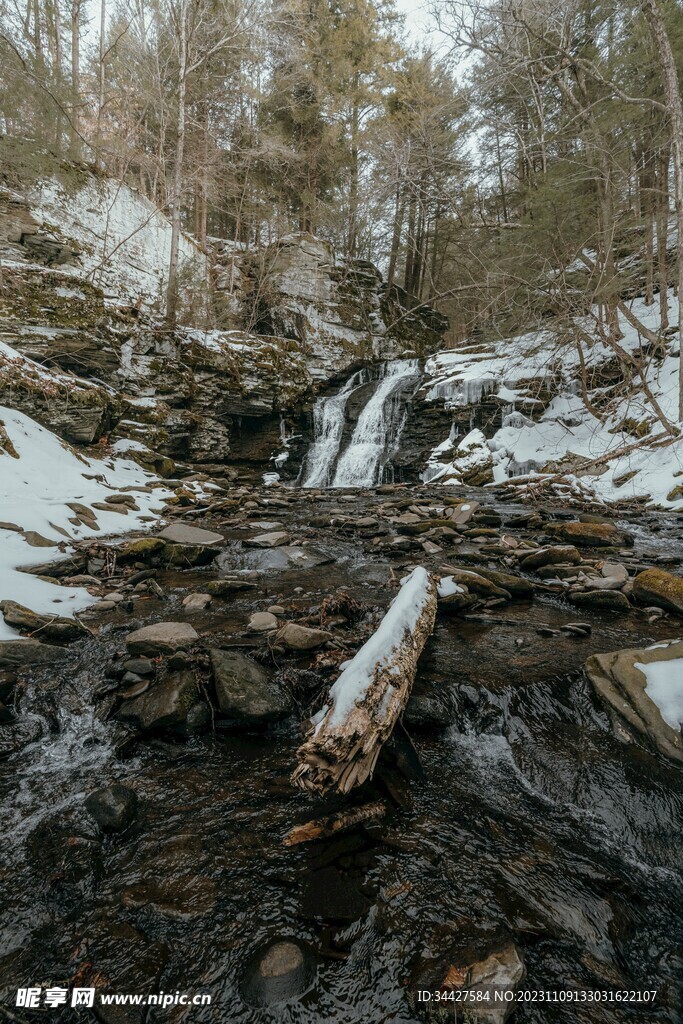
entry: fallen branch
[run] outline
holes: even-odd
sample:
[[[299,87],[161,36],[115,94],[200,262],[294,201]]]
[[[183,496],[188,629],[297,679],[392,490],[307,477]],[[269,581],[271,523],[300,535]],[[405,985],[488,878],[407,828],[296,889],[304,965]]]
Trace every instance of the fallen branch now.
[[[386,814],[387,806],[382,800],[345,810],[338,813],[318,819],[312,820],[302,825],[296,826],[286,835],[283,841],[284,845],[291,846],[319,839],[329,838],[366,821],[382,817]]]
[[[437,600],[435,583],[423,567],[417,567],[402,583],[402,587],[375,633],[350,661],[330,691],[330,702],[313,720],[313,731],[297,753],[299,764],[291,779],[298,787],[312,794],[324,794],[334,790],[345,794],[371,777],[382,746],[388,739],[408,700],[420,655],[434,626]]]

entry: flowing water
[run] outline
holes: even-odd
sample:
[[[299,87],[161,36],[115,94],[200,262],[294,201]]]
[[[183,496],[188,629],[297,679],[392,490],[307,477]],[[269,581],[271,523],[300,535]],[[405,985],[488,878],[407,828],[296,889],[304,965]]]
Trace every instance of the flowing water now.
[[[381,481],[384,464],[391,453],[396,450],[405,418],[405,402],[407,392],[414,388],[420,373],[419,360],[396,360],[384,364],[377,386],[361,413],[347,447],[341,452],[348,399],[357,388],[368,381],[367,370],[353,375],[336,395],[318,399],[314,408],[314,441],[306,460],[303,486],[307,488],[323,486],[341,487],[350,486],[370,486]]]
[[[67,665],[35,673],[22,698],[23,713],[39,736],[0,767],[3,842],[0,851],[0,997],[22,986],[112,982],[117,992],[210,992],[214,1005],[102,1016],[110,1024],[159,1020],[251,1024],[416,1024],[426,1018],[405,996],[435,964],[462,963],[488,945],[513,939],[524,954],[527,988],[658,989],[655,1008],[629,1004],[525,1005],[514,1020],[541,1024],[673,1024],[681,1019],[681,769],[637,745],[620,742],[580,670],[588,654],[667,639],[680,630],[680,621],[593,615],[591,637],[542,640],[535,630],[575,620],[577,611],[550,594],[530,604],[512,604],[488,621],[440,619],[421,663],[408,724],[424,766],[424,778],[411,784],[412,806],[393,808],[383,826],[368,826],[333,840],[288,849],[281,840],[291,827],[337,806],[308,801],[289,781],[308,701],[299,696],[299,715],[266,733],[217,731],[185,741],[148,737],[131,748],[107,713],[104,672],[133,622],[123,610],[103,614],[99,636],[73,647]],[[386,606],[390,563],[354,538],[309,526],[312,515],[334,518],[334,494],[312,503],[296,493],[277,517],[335,562],[321,568],[263,573],[256,596],[241,593],[192,619],[207,646],[259,642],[239,634],[252,610],[276,602],[304,613],[342,585],[367,606]],[[255,1010],[244,1001],[243,981],[253,954],[274,938],[295,938],[316,956],[317,976],[308,993],[293,1003]],[[102,839],[83,808],[85,794],[115,780],[135,788],[140,802],[138,818],[124,834]],[[160,574],[167,597],[137,603],[136,623],[183,617],[182,597],[217,574],[209,569]],[[636,535],[639,550],[680,550],[680,526],[652,516]],[[245,529],[226,529],[225,563],[239,569]],[[374,495],[346,507],[357,516],[371,515],[380,498]],[[73,1021],[73,1010],[52,1010],[50,1020]],[[39,1017],[12,1009],[14,1023]],[[387,797],[381,783],[364,798]]]

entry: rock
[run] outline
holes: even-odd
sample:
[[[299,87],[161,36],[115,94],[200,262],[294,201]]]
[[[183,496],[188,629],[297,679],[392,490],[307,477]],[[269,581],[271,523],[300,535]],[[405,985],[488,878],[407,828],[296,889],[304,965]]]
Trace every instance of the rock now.
[[[206,586],[207,592],[213,596],[222,597],[227,597],[234,593],[252,590],[256,590],[259,586],[255,583],[247,580],[235,579],[221,579],[208,582]]]
[[[461,503],[451,508],[447,513],[447,517],[452,524],[459,525],[464,525],[470,521],[480,506],[478,501],[471,500],[471,501]]]
[[[140,657],[128,659],[123,662],[123,668],[128,672],[141,676],[153,675],[155,672],[155,666],[149,659]]]
[[[210,606],[212,599],[211,594],[198,592],[185,597],[182,602],[182,606],[189,611],[197,611],[203,610]]]
[[[25,607],[13,601],[0,601],[0,607],[6,623],[18,629],[33,632],[39,631],[41,636],[48,640],[69,642],[90,636],[89,630],[76,620],[63,617],[36,613]]]
[[[198,634],[189,623],[179,622],[161,622],[144,627],[129,634],[126,640],[126,646],[131,654],[149,655],[153,657],[162,654],[171,654],[177,650],[191,645],[199,639]]]
[[[448,565],[441,567],[443,572],[447,572],[455,583],[465,587],[470,591],[483,597],[500,597],[510,600],[511,596],[510,592],[498,586],[489,579],[473,571]]]
[[[477,566],[477,574],[489,580],[504,591],[509,592],[513,599],[525,600],[529,600],[533,599],[535,589],[532,583],[522,577],[508,573]]]
[[[37,718],[23,718],[4,724],[0,728],[0,761],[10,757],[25,747],[39,739],[43,732],[43,726]]]
[[[248,625],[248,629],[253,632],[268,632],[277,628],[279,624],[276,616],[269,612],[256,612],[251,615]]]
[[[116,714],[118,720],[126,722],[145,732],[157,731],[164,729],[181,730],[186,721],[191,707],[201,699],[194,673],[189,670],[170,673],[152,686],[142,695],[125,702]]]
[[[221,713],[237,722],[252,724],[264,724],[285,717],[292,708],[291,697],[276,684],[271,672],[237,651],[214,649],[209,652],[214,675],[214,681],[218,705]]]
[[[285,614],[285,610],[283,606],[279,605],[272,605],[267,608],[268,612],[276,616],[281,616]]]
[[[568,542],[582,546],[633,546],[633,538],[628,534],[619,530],[611,523],[564,522],[548,524],[546,528],[548,532],[559,537]]]
[[[314,649],[332,639],[332,634],[324,630],[302,626],[295,623],[286,623],[279,631],[276,638],[277,643],[282,644],[286,647],[293,650],[307,650]]]
[[[244,979],[241,986],[242,996],[247,1004],[257,1007],[265,1007],[296,999],[305,993],[314,982],[317,971],[315,960],[309,952],[292,940],[274,942],[254,957],[247,966]]]
[[[580,607],[589,607],[598,610],[606,610],[618,612],[627,612],[631,610],[631,606],[626,596],[618,591],[606,591],[594,590],[585,592],[576,591],[569,594],[569,600]]]
[[[591,590],[610,591],[621,591],[625,584],[625,582],[615,577],[591,576],[581,573],[578,576],[579,583]]]
[[[171,878],[164,878],[131,886],[123,892],[121,901],[124,907],[136,910],[144,909],[156,915],[176,921],[188,921],[211,914],[216,905],[216,885],[213,879],[194,873]]]
[[[327,564],[333,561],[332,557],[310,547],[305,548],[286,545],[272,549],[263,549],[245,550],[244,555],[244,564],[249,568],[259,571],[298,569],[306,570]],[[218,564],[221,569],[229,571],[234,569],[234,556],[229,552],[226,556],[219,556]]]
[[[472,1024],[503,1024],[510,1015],[515,1006],[515,1001],[498,1003],[493,1001],[477,1002],[476,993],[489,993],[494,1000],[493,992],[514,992],[526,973],[521,955],[514,943],[510,943],[501,949],[491,953],[483,959],[472,964],[451,965],[442,983],[442,988],[459,990],[463,987],[476,996],[470,1001],[465,1004],[468,1008],[467,1012]]]
[[[179,523],[172,523],[159,533],[158,537],[164,541],[174,544],[198,546],[213,546],[225,544],[224,537],[219,533]]]
[[[520,567],[527,571],[532,571],[545,566],[563,563],[577,564],[581,562],[581,556],[577,548],[572,545],[559,545],[557,546],[549,546],[540,548],[524,556],[520,562]]]
[[[683,615],[683,578],[671,574],[662,569],[656,568],[650,568],[636,575],[633,581],[633,595],[639,601],[677,612],[679,615]]]
[[[134,790],[119,784],[115,784],[96,791],[88,796],[85,802],[86,809],[104,832],[115,833],[122,831],[134,820],[136,814],[138,801],[137,795]]]
[[[637,732],[646,736],[661,753],[677,761],[683,761],[683,744],[681,736],[681,724],[683,720],[683,639],[676,639],[646,648],[626,650],[592,656],[586,661],[585,671],[599,696],[608,704],[617,721],[622,718]]]
[[[289,544],[291,538],[289,534],[283,531],[277,531],[275,532],[260,534],[253,538],[245,540],[244,543],[250,547],[267,548],[271,548],[280,547]]]
[[[46,644],[34,639],[0,641],[0,669],[19,668],[27,666],[38,667],[54,664],[68,657],[68,651],[62,647]]]
[[[145,562],[149,561],[162,552],[166,546],[164,541],[158,538],[146,537],[125,544],[116,554],[120,562],[138,561]]]
[[[206,565],[215,559],[218,553],[218,547],[201,544],[196,545],[171,543],[166,542],[163,554],[164,564],[180,566],[184,568]]]
[[[600,571],[604,578],[615,579],[625,582],[629,579],[629,573],[626,567],[620,563],[612,563],[606,562],[602,564]]]

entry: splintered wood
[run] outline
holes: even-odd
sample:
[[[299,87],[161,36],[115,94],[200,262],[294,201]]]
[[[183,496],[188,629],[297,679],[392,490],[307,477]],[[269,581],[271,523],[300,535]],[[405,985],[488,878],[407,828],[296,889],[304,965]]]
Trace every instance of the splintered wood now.
[[[336,814],[310,821],[304,824],[292,828],[283,841],[284,845],[290,846],[319,839],[331,838],[341,832],[356,827],[364,822],[382,817],[386,814],[387,806],[382,800],[357,807],[348,809]]]
[[[389,737],[409,698],[419,658],[434,626],[437,602],[436,584],[423,567],[417,567],[404,579],[400,590],[375,633],[347,665],[330,691],[329,702],[314,720],[312,732],[297,752],[298,766],[291,777],[298,787],[315,796],[335,791],[345,794],[372,776],[381,748]]]

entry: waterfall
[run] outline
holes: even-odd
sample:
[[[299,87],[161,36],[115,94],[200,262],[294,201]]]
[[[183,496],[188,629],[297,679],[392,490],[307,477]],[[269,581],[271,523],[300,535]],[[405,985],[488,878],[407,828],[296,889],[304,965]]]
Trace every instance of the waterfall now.
[[[370,378],[367,370],[360,370],[351,376],[337,394],[317,400],[313,408],[314,431],[314,441],[307,454],[303,487],[311,488],[329,485],[332,468],[338,454],[344,428],[346,407],[349,396],[359,386],[368,382]]]
[[[419,362],[415,360],[399,360],[385,364],[382,377],[377,388],[360,415],[349,445],[339,460],[332,484],[333,487],[356,486],[371,486],[379,481],[382,469],[381,458],[395,446],[404,421],[402,395],[407,385],[419,375]]]

